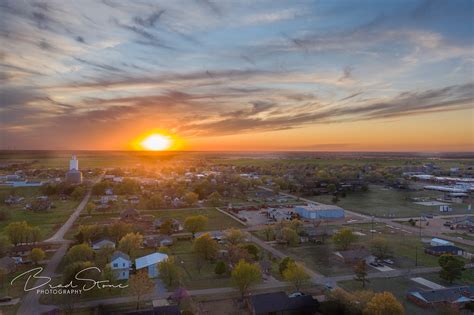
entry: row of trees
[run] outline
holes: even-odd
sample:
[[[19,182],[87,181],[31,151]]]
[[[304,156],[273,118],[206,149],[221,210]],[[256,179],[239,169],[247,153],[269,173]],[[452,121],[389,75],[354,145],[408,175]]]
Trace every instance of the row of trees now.
[[[5,228],[6,234],[9,240],[13,245],[35,243],[39,242],[41,239],[41,231],[39,227],[34,227],[30,225],[25,221],[20,221],[16,222],[12,222]]]

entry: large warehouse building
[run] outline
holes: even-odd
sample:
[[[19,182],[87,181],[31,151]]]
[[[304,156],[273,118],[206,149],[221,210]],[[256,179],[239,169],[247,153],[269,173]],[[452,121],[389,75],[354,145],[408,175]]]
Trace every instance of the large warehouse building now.
[[[320,204],[309,204],[305,206],[296,206],[294,209],[299,216],[304,219],[339,219],[344,218],[345,214],[345,210],[337,206],[332,205]]]

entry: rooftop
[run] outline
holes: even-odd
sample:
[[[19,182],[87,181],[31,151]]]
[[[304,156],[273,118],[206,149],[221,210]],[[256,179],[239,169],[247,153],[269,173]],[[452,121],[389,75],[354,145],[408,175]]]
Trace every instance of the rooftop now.
[[[136,269],[138,270],[161,262],[167,259],[168,255],[160,253],[154,253],[149,255],[141,257],[136,259]]]

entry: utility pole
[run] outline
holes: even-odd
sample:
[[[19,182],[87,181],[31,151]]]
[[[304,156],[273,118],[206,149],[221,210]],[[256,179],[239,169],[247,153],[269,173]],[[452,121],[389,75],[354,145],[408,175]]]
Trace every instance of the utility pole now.
[[[422,225],[421,227],[422,223],[422,217],[420,214],[419,227],[419,237],[421,241],[422,235]]]
[[[415,250],[415,267],[419,266],[418,265],[417,260],[418,257],[417,252],[418,245],[416,245]]]
[[[374,229],[374,215],[372,215],[371,228],[371,239],[373,239]]]

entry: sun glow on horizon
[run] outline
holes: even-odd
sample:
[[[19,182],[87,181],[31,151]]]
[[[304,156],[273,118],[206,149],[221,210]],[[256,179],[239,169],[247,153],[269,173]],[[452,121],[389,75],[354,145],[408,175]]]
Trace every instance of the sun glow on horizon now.
[[[173,142],[173,141],[170,136],[166,136],[161,134],[155,133],[153,133],[140,142],[141,147],[146,150],[153,151],[162,151],[167,150],[172,146]]]

